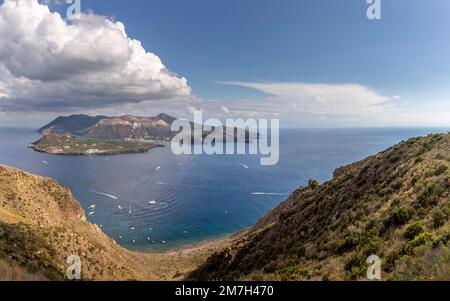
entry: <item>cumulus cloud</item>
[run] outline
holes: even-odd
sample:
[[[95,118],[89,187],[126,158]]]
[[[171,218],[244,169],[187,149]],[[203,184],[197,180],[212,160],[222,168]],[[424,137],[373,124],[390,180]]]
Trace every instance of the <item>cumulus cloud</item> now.
[[[191,91],[186,79],[168,71],[158,56],[145,50],[139,41],[128,37],[124,24],[91,13],[82,15],[78,21],[67,21],[60,14],[50,11],[47,5],[41,4],[36,0],[5,0],[0,9],[0,107],[5,111],[33,111],[64,110],[80,108],[91,108],[146,101],[168,99],[190,95]]]

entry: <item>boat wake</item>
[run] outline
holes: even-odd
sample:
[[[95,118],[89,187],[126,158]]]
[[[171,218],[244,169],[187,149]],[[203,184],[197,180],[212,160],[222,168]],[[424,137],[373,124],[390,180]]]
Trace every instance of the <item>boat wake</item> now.
[[[250,168],[246,165],[240,162],[239,163],[240,165],[246,169],[248,169]]]
[[[252,195],[264,195],[279,196],[286,196],[290,194],[286,193],[278,193],[262,192],[253,192]]]
[[[93,191],[91,191],[91,193],[102,196],[112,199],[116,200],[119,198],[115,196],[114,195],[101,192]]]

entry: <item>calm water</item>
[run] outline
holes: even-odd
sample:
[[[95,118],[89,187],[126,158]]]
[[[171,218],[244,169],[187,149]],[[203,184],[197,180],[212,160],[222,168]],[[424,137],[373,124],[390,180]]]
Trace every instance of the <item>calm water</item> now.
[[[0,129],[0,163],[20,168],[33,173],[54,178],[71,189],[87,213],[94,212],[88,220],[101,226],[105,233],[127,248],[139,250],[165,250],[209,239],[227,235],[254,224],[262,216],[284,199],[300,185],[305,185],[311,177],[323,182],[330,179],[335,168],[376,153],[409,137],[424,135],[433,132],[444,132],[449,129],[319,129],[285,130],[281,131],[280,162],[277,166],[259,166],[259,157],[251,156],[174,156],[169,147],[152,150],[148,153],[106,157],[60,157],[37,153],[26,146],[40,137],[31,129],[6,129]],[[147,205],[150,200],[156,200],[156,206]]]

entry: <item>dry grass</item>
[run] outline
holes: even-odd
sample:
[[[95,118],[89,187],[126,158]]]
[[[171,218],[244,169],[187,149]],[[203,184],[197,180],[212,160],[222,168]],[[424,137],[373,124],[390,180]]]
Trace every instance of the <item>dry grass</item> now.
[[[12,263],[2,260],[0,260],[0,281],[46,281],[47,279],[43,275],[30,273],[21,267],[16,264]]]

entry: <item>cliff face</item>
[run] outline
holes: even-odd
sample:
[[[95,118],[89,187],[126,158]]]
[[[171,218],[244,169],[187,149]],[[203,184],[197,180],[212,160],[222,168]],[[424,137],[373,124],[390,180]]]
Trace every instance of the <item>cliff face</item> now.
[[[145,254],[130,252],[122,248],[104,234],[99,227],[88,222],[82,209],[69,190],[60,186],[53,180],[37,176],[12,168],[0,165],[0,280],[64,280],[68,266],[66,262],[68,256],[76,255],[81,258],[83,280],[168,280],[181,277],[199,265],[205,258],[211,254],[210,250],[199,249],[161,254]]]
[[[383,279],[450,279],[450,226],[448,222],[450,214],[450,134],[411,139],[367,159],[337,170],[333,180],[318,186],[312,181],[310,187],[297,189],[289,198],[260,221],[248,234],[228,248],[214,255],[203,265],[189,276],[190,279],[210,280],[223,279],[229,280],[250,279],[292,280],[313,279],[364,279],[367,271],[367,258],[371,255],[378,255],[382,261]]]
[[[158,118],[151,118],[128,116],[105,119],[101,120],[92,126],[86,129],[81,133],[84,135],[90,137],[105,139],[122,139],[126,138],[133,139],[152,139],[165,140],[173,137],[176,133],[171,132],[171,122],[170,124],[163,120]]]

